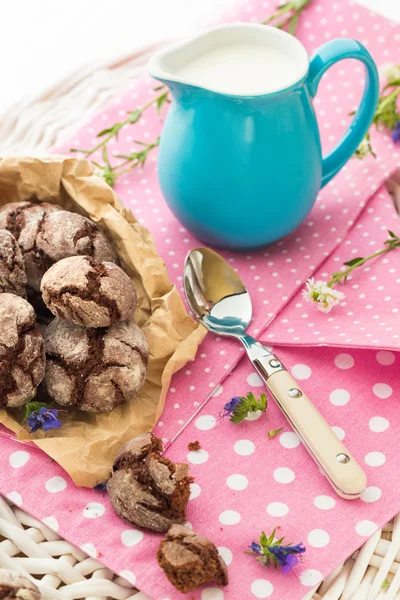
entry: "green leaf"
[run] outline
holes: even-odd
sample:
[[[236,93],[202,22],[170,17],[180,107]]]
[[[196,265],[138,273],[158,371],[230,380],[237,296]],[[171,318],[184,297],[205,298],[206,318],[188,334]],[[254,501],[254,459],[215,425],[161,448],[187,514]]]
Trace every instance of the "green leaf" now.
[[[46,407],[47,409],[48,405],[46,403],[38,402],[31,402],[25,405],[25,420],[28,420],[32,413],[34,412],[38,412],[42,407]]]
[[[128,120],[129,124],[134,124],[140,119],[142,112],[140,109],[136,109],[136,110],[129,112],[129,118]]]
[[[268,439],[274,438],[277,435],[283,430],[283,427],[280,427],[280,428],[268,431],[267,438],[268,436]]]
[[[362,257],[359,257],[352,259],[349,261],[343,263],[343,265],[348,266],[355,266],[361,262],[359,261],[363,261],[365,259]]]
[[[398,237],[393,231],[389,230],[388,231],[389,235],[391,238],[398,239]]]
[[[153,88],[153,91],[159,91],[165,88],[164,84],[162,84]]]
[[[390,581],[387,577],[383,582],[381,586],[382,589],[385,589],[389,587],[391,582]]]
[[[99,132],[97,135],[98,138],[108,134],[114,131],[114,126],[111,127],[107,128]]]
[[[156,108],[159,115],[162,109],[162,108],[167,101],[168,103],[168,91],[158,97],[156,101]]]

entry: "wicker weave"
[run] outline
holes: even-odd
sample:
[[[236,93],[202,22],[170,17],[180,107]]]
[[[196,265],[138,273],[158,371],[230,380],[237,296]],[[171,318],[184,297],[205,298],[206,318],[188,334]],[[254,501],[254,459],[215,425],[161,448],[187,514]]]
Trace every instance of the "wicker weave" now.
[[[147,596],[139,592],[100,563],[61,538],[49,528],[0,496],[0,567],[11,569],[30,577],[39,587],[45,600],[65,600],[69,598],[79,600],[149,600]],[[26,99],[14,107],[0,123],[1,153],[28,153],[34,151],[46,152],[55,145],[59,145],[113,97],[141,76],[148,58],[155,48],[146,48],[133,55],[104,64],[91,65],[72,75],[54,88],[39,97]],[[363,547],[338,568],[318,587],[306,594],[303,600],[400,600],[400,513],[381,530],[377,531]],[[400,172],[386,184],[400,213]]]
[[[0,496],[0,567],[16,571],[32,579],[41,591],[43,600],[65,600],[69,599],[104,600],[145,600],[145,596],[140,593],[122,578],[117,577],[97,560],[88,556],[81,550],[61,538],[52,530],[4,498]]]

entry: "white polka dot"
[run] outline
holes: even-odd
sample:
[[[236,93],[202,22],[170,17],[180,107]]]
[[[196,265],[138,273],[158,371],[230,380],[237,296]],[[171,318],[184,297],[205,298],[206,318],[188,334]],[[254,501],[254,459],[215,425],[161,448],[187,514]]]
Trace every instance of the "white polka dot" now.
[[[250,386],[255,387],[260,387],[265,385],[263,381],[260,376],[256,373],[251,373],[247,378],[247,382]]]
[[[289,468],[285,467],[276,468],[273,474],[274,478],[278,483],[287,484],[292,482],[295,478],[295,473]]]
[[[264,579],[257,579],[252,582],[251,587],[251,591],[253,595],[257,598],[261,599],[270,597],[272,594],[274,589],[272,584],[268,580]]]
[[[381,466],[385,463],[386,459],[385,454],[379,451],[372,451],[374,452],[369,452],[365,457],[365,461],[367,465],[373,467],[377,467]]]
[[[335,365],[339,368],[342,369],[349,369],[353,367],[354,365],[354,359],[351,355],[344,353],[337,355],[334,360]]]
[[[337,389],[333,391],[332,391],[329,398],[331,403],[336,406],[342,406],[348,403],[350,399],[350,395],[348,391],[344,389]]]
[[[7,494],[7,498],[16,505],[19,506],[23,505],[22,504],[22,498],[20,494],[18,492],[14,491]]]
[[[291,371],[293,376],[294,377],[299,380],[304,380],[308,379],[311,375],[312,372],[310,367],[304,364],[297,364],[292,367]]]
[[[393,392],[392,387],[387,384],[383,383],[376,383],[373,387],[373,393],[379,398],[384,399],[389,398],[392,394]]]
[[[45,486],[47,491],[51,493],[57,493],[62,491],[66,489],[67,485],[67,483],[64,478],[63,478],[59,476],[55,476],[46,481],[46,482]]]
[[[130,529],[123,531],[121,535],[121,541],[124,546],[129,547],[135,546],[137,544],[143,539],[143,534],[141,531],[134,529]]]
[[[195,451],[191,451],[187,454],[187,458],[190,463],[195,464],[202,464],[206,462],[208,460],[209,456],[207,452],[203,449],[202,449]]]
[[[24,466],[28,461],[30,457],[29,453],[25,451],[16,451],[11,454],[9,458],[10,465],[14,468],[18,468]]]
[[[52,516],[50,516],[42,519],[43,523],[48,526],[48,527],[54,531],[58,531],[59,526],[58,522],[56,518]]]
[[[393,352],[387,351],[379,351],[376,356],[378,363],[384,366],[388,366],[392,365],[395,361],[395,356]]]
[[[380,498],[382,494],[381,489],[375,486],[367,486],[361,495],[361,499],[365,502],[374,502],[380,499]]]
[[[130,583],[131,585],[135,585],[136,581],[136,576],[132,571],[128,570],[124,570],[120,572],[120,576]]]
[[[300,443],[300,441],[297,435],[293,432],[285,432],[280,435],[279,440],[281,445],[285,448],[289,448],[289,449],[297,447]]]
[[[246,489],[248,485],[248,479],[243,475],[237,474],[233,474],[227,478],[226,482],[229,488],[236,491],[240,491]]]
[[[322,581],[322,573],[317,570],[313,569],[309,569],[305,571],[303,571],[300,575],[300,580],[303,585],[309,587],[313,587],[317,585],[318,583]]]
[[[86,518],[93,519],[99,517],[103,515],[105,511],[105,508],[103,504],[94,502],[92,503],[88,503],[86,507],[84,508],[83,512],[83,516]]]
[[[214,397],[221,395],[223,391],[223,387],[222,385],[218,385],[212,395]]]
[[[285,503],[281,502],[273,502],[269,504],[268,505],[266,510],[269,515],[275,517],[282,517],[286,515],[288,513],[289,509],[287,505]]]
[[[190,496],[189,500],[192,500],[196,498],[200,495],[201,491],[201,486],[196,483],[191,483],[190,486]]]
[[[386,418],[378,416],[377,416],[370,418],[369,424],[369,428],[374,432],[379,433],[383,432],[387,430],[390,424],[388,420]]]
[[[378,526],[373,522],[369,520],[362,520],[357,523],[355,528],[357,533],[361,536],[366,537],[368,537],[372,535],[378,528]]]
[[[240,514],[236,511],[232,510],[227,510],[222,512],[219,516],[219,522],[226,525],[232,525],[236,524],[240,522],[241,518]]]
[[[340,440],[343,440],[345,436],[345,433],[343,429],[337,426],[332,426],[331,429]]]
[[[201,595],[201,599],[204,600],[223,600],[224,596],[224,594],[223,590],[213,587],[215,588],[207,588],[202,591]]]
[[[249,440],[245,439],[236,442],[234,446],[234,450],[238,455],[245,456],[251,455],[255,450],[255,446],[253,442]]]
[[[86,553],[89,556],[93,558],[97,558],[98,557],[98,553],[96,548],[95,547],[92,543],[85,543],[80,547],[82,551]]]
[[[202,415],[204,416],[200,416],[195,422],[195,425],[198,429],[202,431],[206,431],[212,429],[216,424],[216,418],[210,415]]]
[[[217,549],[219,554],[223,559],[226,565],[229,566],[231,563],[233,559],[233,554],[231,550],[225,547],[218,547]]]
[[[325,530],[319,529],[313,529],[308,535],[308,542],[312,547],[319,548],[325,547],[329,543],[330,539],[329,534]]]
[[[314,505],[318,508],[322,510],[328,510],[333,508],[337,504],[336,503],[335,499],[330,496],[326,495],[318,495],[314,500]]]

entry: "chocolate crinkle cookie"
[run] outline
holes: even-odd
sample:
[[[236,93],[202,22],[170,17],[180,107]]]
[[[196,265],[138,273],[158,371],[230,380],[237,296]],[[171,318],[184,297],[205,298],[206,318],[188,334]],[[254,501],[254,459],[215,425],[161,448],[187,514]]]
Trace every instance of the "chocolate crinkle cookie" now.
[[[14,408],[22,406],[34,397],[38,386],[45,374],[45,355],[43,338],[36,323],[34,310],[30,304],[22,298],[13,294],[3,293],[0,297],[0,405]]]
[[[123,445],[114,462],[112,474],[107,484],[107,489],[115,512],[131,523],[144,529],[159,532],[167,531],[171,524],[184,522],[186,509],[190,494],[190,484],[193,480],[189,475],[188,464],[175,464],[168,459],[161,456],[163,442],[151,433],[143,433]]]
[[[185,593],[193,590],[204,583],[215,582],[219,585],[224,586],[228,584],[228,573],[226,565],[222,558],[218,553],[216,546],[208,539],[199,535],[187,527],[180,525],[172,525],[165,538],[160,544],[157,554],[158,563],[168,579],[180,592]]]
[[[106,327],[123,320],[127,320],[137,307],[137,297],[135,289],[128,275],[116,264],[109,262],[97,263],[91,256],[76,256],[61,260],[51,267],[44,275],[41,284],[43,299],[49,309],[60,319],[88,327]]]
[[[27,283],[27,279],[22,254],[17,242],[13,235],[5,229],[0,229],[0,293],[6,292],[15,294],[22,297],[26,298],[26,291],[25,287]]]
[[[61,405],[73,406],[87,412],[108,412],[116,407],[134,399],[145,382],[149,352],[146,339],[140,328],[131,321],[121,322],[108,328],[88,329],[56,319],[54,319],[44,331],[44,335],[47,359],[45,380],[49,395]]]
[[[0,208],[0,227],[8,230],[14,237],[17,240],[23,256],[29,286],[39,290],[37,283],[37,270],[34,266],[34,259],[39,260],[39,256],[35,256],[35,244],[36,238],[41,229],[44,220],[46,215],[63,210],[59,206],[44,202],[38,202],[22,201],[9,203]]]
[[[42,596],[37,587],[29,580],[21,574],[4,569],[0,569],[0,600],[41,600]]]
[[[0,211],[0,227],[6,227],[17,239],[23,255],[29,286],[35,290],[40,292],[40,282],[45,272],[56,262],[67,257],[79,255],[90,255],[98,262],[103,261],[116,262],[116,255],[110,243],[94,222],[78,214],[63,210],[56,206],[44,203],[39,204],[25,203],[14,203],[3,207]]]

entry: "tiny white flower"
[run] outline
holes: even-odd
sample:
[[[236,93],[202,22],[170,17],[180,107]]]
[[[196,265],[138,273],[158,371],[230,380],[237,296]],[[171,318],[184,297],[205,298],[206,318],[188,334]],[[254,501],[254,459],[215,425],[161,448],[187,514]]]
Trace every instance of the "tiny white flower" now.
[[[311,303],[316,303],[319,310],[325,313],[329,313],[333,307],[339,304],[342,299],[346,296],[341,292],[328,286],[326,282],[320,280],[315,282],[314,278],[309,278],[306,283],[306,288],[302,293],[304,299]]]
[[[392,83],[396,81],[400,80],[400,65],[394,64],[386,64],[382,69],[382,71],[386,78],[388,82],[388,83]]]

